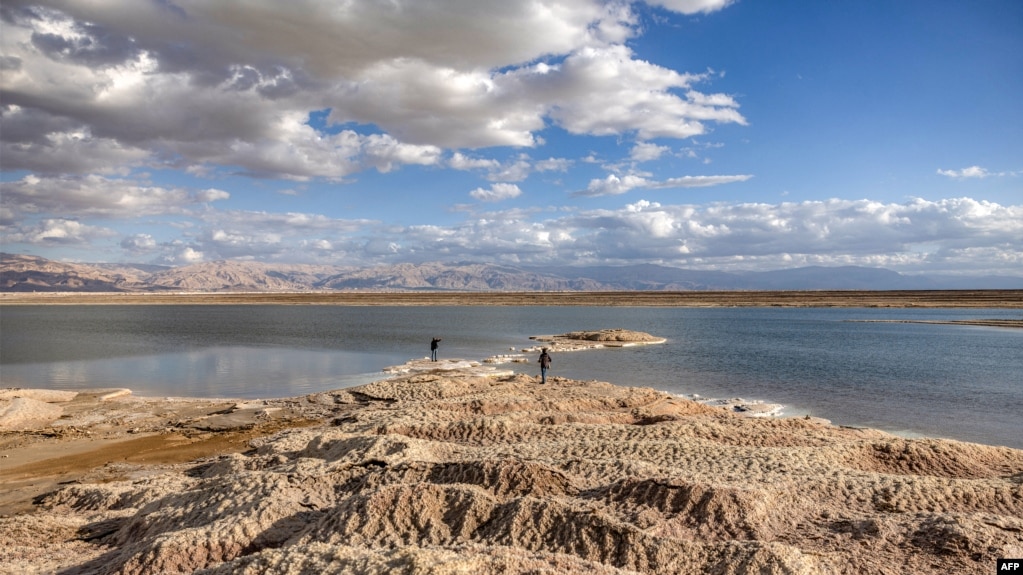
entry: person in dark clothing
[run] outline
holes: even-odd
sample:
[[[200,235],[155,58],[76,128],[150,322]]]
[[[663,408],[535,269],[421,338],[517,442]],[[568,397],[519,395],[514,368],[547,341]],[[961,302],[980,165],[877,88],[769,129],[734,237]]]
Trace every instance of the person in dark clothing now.
[[[541,373],[541,384],[546,384],[546,374],[551,364],[551,357],[548,353],[547,348],[542,348],[538,361],[540,365]]]
[[[434,337],[431,342],[431,360],[435,362],[437,361],[437,352],[439,347],[439,343],[443,339]]]

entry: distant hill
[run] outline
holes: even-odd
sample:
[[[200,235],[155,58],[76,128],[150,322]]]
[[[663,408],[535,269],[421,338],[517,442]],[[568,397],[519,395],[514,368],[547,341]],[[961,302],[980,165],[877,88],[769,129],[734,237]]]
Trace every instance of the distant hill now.
[[[783,290],[801,289],[806,290],[835,289],[873,290],[901,290],[940,289],[939,284],[930,278],[919,276],[907,276],[887,269],[850,266],[831,267],[812,266],[806,267],[748,274],[760,289]]]
[[[112,265],[108,264],[88,265],[58,262],[34,256],[4,254],[0,253],[0,291],[94,291],[99,292],[122,291],[144,291],[152,288],[146,281],[153,271],[129,265]]]
[[[764,272],[728,272],[693,270],[646,264],[622,266],[510,266],[474,263],[435,263],[386,265],[365,268],[303,264],[279,264],[245,261],[216,261],[177,267],[136,264],[84,264],[59,262],[28,255],[0,254],[0,291],[62,291],[125,292],[169,291],[211,292],[234,291],[283,292],[326,291],[608,291],[809,290],[1023,289],[1023,277],[1009,276],[962,277],[905,275],[886,269],[849,266],[839,267],[806,267]]]

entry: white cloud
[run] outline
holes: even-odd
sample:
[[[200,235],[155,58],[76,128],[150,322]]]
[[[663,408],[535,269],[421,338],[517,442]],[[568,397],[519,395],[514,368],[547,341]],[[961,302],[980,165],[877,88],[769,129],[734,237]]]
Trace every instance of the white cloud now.
[[[661,182],[653,183],[650,187],[653,189],[678,188],[707,187],[730,183],[746,181],[753,177],[751,175],[718,175],[714,176],[685,176],[674,178],[670,178]]]
[[[98,240],[114,237],[117,233],[107,228],[89,225],[73,219],[61,218],[47,218],[29,225],[4,227],[0,229],[5,243],[20,243],[39,247],[46,246],[87,246]]]
[[[658,145],[646,142],[637,142],[630,153],[630,160],[637,162],[645,162],[657,160],[663,155],[671,151],[671,147]]]
[[[137,233],[123,238],[120,243],[120,247],[133,254],[141,254],[153,251],[157,248],[157,243],[151,234]]]
[[[366,163],[385,173],[394,169],[396,165],[433,165],[438,163],[441,157],[441,150],[435,146],[425,145],[413,145],[400,142],[388,135],[374,135],[365,138],[364,153],[367,159]]]
[[[500,167],[500,162],[494,159],[470,157],[459,152],[455,152],[449,161],[449,166],[457,170],[462,170],[485,169],[492,170]]]
[[[533,60],[547,54],[564,52],[591,38],[591,24],[611,17],[600,3],[587,0],[570,0],[554,5],[486,0],[421,0],[409,3],[349,2],[341,4],[302,0],[284,5],[272,0],[219,2],[212,4],[199,0],[178,2],[189,15],[189,22],[174,23],[181,29],[197,20],[210,27],[243,30],[248,33],[237,38],[202,38],[220,59],[235,54],[238,49],[250,51],[264,59],[276,58],[282,61],[306,60],[311,71],[325,77],[352,76],[379,61],[397,60],[414,56],[438,65],[461,68],[492,68]]]
[[[523,181],[535,172],[565,171],[573,164],[571,160],[564,158],[551,158],[535,161],[526,154],[520,154],[515,158],[503,163],[496,160],[470,157],[456,152],[447,164],[454,169],[463,170],[483,169],[487,171],[486,179],[493,182],[516,182]]]
[[[408,261],[483,261],[526,264],[607,264],[650,263],[702,269],[762,270],[803,265],[860,265],[886,267],[900,271],[1007,274],[1023,268],[1023,205],[1007,206],[963,197],[936,201],[916,199],[901,203],[838,199],[771,204],[763,203],[667,204],[641,199],[616,209],[553,211],[513,209],[482,213],[475,212],[463,222],[447,225],[400,226],[369,220],[340,220],[316,214],[205,210],[174,240],[156,243],[148,234],[129,235],[119,241],[128,253],[163,254],[163,260],[178,263],[199,259],[243,258],[367,265]],[[72,220],[49,219],[32,226],[4,228],[4,240],[36,245],[93,245],[117,236],[111,230]],[[521,192],[515,184],[496,184],[475,194],[480,201],[500,201]]]
[[[374,225],[380,223],[369,220],[345,220],[333,218],[318,214],[292,212],[282,213],[242,210],[204,212],[201,219],[206,225],[223,230],[242,230],[238,231],[223,232],[227,235],[254,235],[253,230],[273,230],[275,235],[286,237],[301,237],[311,233],[321,234],[329,232],[339,234],[356,232],[369,225]]]
[[[194,214],[194,225],[187,227],[180,240],[159,244],[149,253],[161,253],[162,261],[177,262],[239,258],[284,261],[333,261],[352,250],[358,250],[352,246],[362,243],[356,239],[363,230],[375,230],[381,222],[360,219],[346,220],[333,218],[318,214],[295,212],[277,212],[211,209]],[[182,250],[182,244],[187,245],[191,252]]]
[[[591,197],[622,194],[637,188],[645,188],[651,185],[650,181],[642,177],[631,175],[627,175],[620,177],[611,173],[603,180],[597,179],[591,180],[586,190],[574,193],[578,196],[587,196]]]
[[[478,200],[486,202],[495,202],[518,197],[522,193],[517,185],[508,183],[494,183],[489,190],[478,188],[470,192],[470,196]]]
[[[578,163],[603,163],[615,174],[593,180],[575,196],[611,196],[642,190],[711,186],[748,180],[749,174],[657,178],[628,164],[655,161],[675,149],[701,160],[711,144],[659,145],[660,138],[692,138],[723,124],[746,125],[737,97],[707,87],[723,74],[670,69],[631,50],[644,25],[633,2],[464,0],[371,1],[179,0],[172,2],[38,0],[4,3],[0,61],[3,72],[0,155],[5,171],[25,170],[0,183],[0,219],[4,244],[119,246],[127,253],[156,254],[177,263],[228,257],[373,261],[438,258],[528,262],[650,262],[709,267],[787,266],[805,262],[1019,269],[1022,209],[965,198],[892,204],[864,200],[766,204],[667,205],[642,199],[609,211],[566,206],[479,214],[474,204],[471,221],[442,226],[406,226],[367,219],[340,219],[307,211],[314,185],[301,186],[302,196],[274,194],[279,213],[221,207],[249,194],[232,176],[346,184],[369,169],[388,174],[409,165],[472,171],[491,184],[468,192],[480,202],[498,202],[523,194],[517,183],[537,174],[566,171]],[[609,135],[584,158],[540,157],[544,140]],[[731,0],[647,0],[648,4],[682,14],[705,14],[726,8]],[[937,174],[962,179],[1017,175],[973,166]],[[615,157],[603,144],[632,146],[628,158]],[[165,226],[179,236],[165,240],[150,225]],[[116,232],[106,227],[134,220],[135,229]],[[173,171],[182,177],[173,184],[153,179]],[[211,184],[179,185],[197,178],[223,178]],[[492,158],[487,147],[516,147]]]
[[[691,86],[707,76],[684,74],[636,59],[623,43],[641,30],[629,3],[571,0],[555,4],[487,1],[388,3],[357,1],[341,5],[307,0],[296,3],[183,0],[174,4],[119,1],[96,3],[53,3],[55,8],[9,7],[0,46],[4,61],[4,168],[50,173],[125,173],[130,167],[168,165],[207,173],[219,166],[261,177],[339,180],[368,168],[387,172],[406,164],[436,164],[441,148],[528,147],[543,141],[537,133],[553,122],[576,134],[685,137],[704,132],[704,122],[745,122],[731,96],[697,93]],[[318,133],[305,123],[311,110],[329,109],[332,125],[373,124],[384,133],[372,135],[349,129],[330,134]],[[718,9],[712,4],[667,6],[684,12]]]
[[[736,0],[644,0],[649,4],[666,8],[666,9],[685,14],[708,13],[720,10],[733,3]]]
[[[205,256],[202,252],[190,247],[185,247],[172,257],[168,257],[166,261],[180,265],[186,265],[194,263],[198,263],[204,261]]]
[[[0,202],[12,212],[25,214],[40,213],[74,214],[78,216],[94,216],[120,218],[131,218],[148,215],[167,214],[179,214],[202,204],[229,198],[229,193],[219,189],[194,190],[156,186],[148,182],[131,179],[116,179],[95,175],[80,177],[43,177],[28,175],[19,180],[0,183]]]
[[[529,158],[523,155],[512,161],[501,164],[498,168],[493,170],[487,175],[487,179],[491,181],[502,182],[516,182],[526,180],[534,167]]]
[[[868,201],[829,200],[776,204],[716,204],[708,206],[668,206],[640,201],[617,213],[593,212],[573,216],[560,224],[563,229],[586,229],[594,245],[606,246],[600,255],[612,260],[624,260],[623,255],[611,253],[612,246],[629,246],[629,250],[643,252],[647,258],[690,264],[694,263],[727,265],[747,257],[783,267],[783,258],[794,254],[829,261],[879,262],[888,265],[897,265],[902,257],[936,257],[947,250],[1002,246],[1002,253],[1013,254],[1012,259],[1023,261],[1023,248],[1006,249],[1023,230],[1023,206],[1006,206],[963,198],[933,202],[919,199],[903,204],[886,204]],[[985,262],[972,262],[969,267],[985,266]]]
[[[615,210],[593,210],[574,212],[547,219],[537,218],[538,214],[515,209],[482,215],[455,226],[420,226],[374,230],[375,242],[397,247],[390,254],[399,259],[419,254],[419,258],[454,261],[473,259],[510,263],[607,264],[650,263],[706,269],[764,270],[801,265],[859,265],[887,267],[902,271],[1005,273],[1023,268],[1023,249],[1017,240],[1023,233],[1023,206],[1007,206],[965,198],[936,201],[917,199],[898,204],[861,200],[833,200],[775,204],[725,203],[706,205],[667,205],[643,199]]]
[[[0,142],[0,156],[5,170],[27,170],[43,173],[85,174],[90,173],[110,174],[123,173],[130,167],[144,164],[150,157],[150,152],[112,138],[98,138],[93,136],[89,128],[19,106],[0,107],[0,121],[3,127],[4,142]]]
[[[221,200],[226,200],[230,198],[230,194],[225,191],[211,188],[194,192],[191,192],[192,197],[198,202],[202,202],[206,203]]]
[[[356,78],[340,84],[333,95],[325,95],[326,102],[332,109],[330,120],[339,123],[354,121],[377,125],[396,137],[409,142],[450,147],[533,146],[535,142],[533,132],[544,127],[543,108],[525,99],[505,99],[490,72],[481,69],[463,70],[437,66],[423,60],[409,58],[400,60],[380,62]]]
[[[386,134],[363,135],[351,130],[344,130],[336,134],[328,135],[318,133],[305,123],[305,114],[291,114],[279,117],[274,138],[264,138],[254,141],[233,140],[221,147],[202,144],[189,144],[181,148],[190,156],[221,165],[242,167],[251,175],[262,177],[282,177],[300,181],[318,178],[334,181],[341,181],[347,176],[372,167],[386,173],[401,165],[433,165],[441,160],[441,150],[435,146],[404,143]]]
[[[745,124],[746,120],[737,110],[737,104],[729,96],[705,96],[691,89],[692,84],[706,79],[705,75],[684,74],[634,58],[631,50],[624,44],[583,48],[571,54],[556,68],[544,66],[510,72],[498,81],[498,85],[509,92],[536,98],[550,109],[550,117],[559,125],[571,133],[603,136],[633,133],[641,140],[663,137],[686,138],[706,133],[705,121]],[[688,89],[687,98],[682,98],[674,93],[674,89]]]
[[[707,187],[736,182],[747,181],[752,175],[687,176],[672,178],[662,181],[656,181],[635,175],[627,175],[620,177],[611,173],[604,180],[598,179],[591,180],[586,190],[576,192],[572,195],[592,197],[623,194],[635,189],[657,189]]]
[[[1002,177],[1015,175],[1015,172],[991,172],[984,168],[979,166],[971,166],[958,170],[948,170],[938,169],[937,172],[940,175],[952,178],[963,179],[981,179],[989,177]]]
[[[551,171],[566,172],[572,165],[574,161],[564,158],[556,158],[552,157],[545,160],[540,160],[535,162],[533,168],[537,172],[547,172]]]

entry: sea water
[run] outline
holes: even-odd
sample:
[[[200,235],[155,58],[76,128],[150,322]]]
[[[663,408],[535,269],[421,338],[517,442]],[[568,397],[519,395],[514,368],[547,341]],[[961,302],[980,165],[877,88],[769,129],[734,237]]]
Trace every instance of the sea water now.
[[[554,354],[551,375],[657,388],[675,394],[708,398],[741,398],[784,404],[786,416],[820,416],[841,425],[873,427],[906,435],[937,436],[1023,449],[1023,329],[902,322],[1021,318],[1019,310],[987,309],[536,307],[531,306],[373,307],[316,306],[131,305],[127,306],[8,306],[0,310],[0,386],[60,389],[128,387],[138,395],[251,398],[288,397],[357,385],[382,378],[382,368],[429,355],[429,340],[441,337],[440,358],[482,359],[533,345],[530,336],[609,328],[635,329],[668,339],[665,344]],[[527,363],[506,365],[517,372],[538,373],[533,356]]]

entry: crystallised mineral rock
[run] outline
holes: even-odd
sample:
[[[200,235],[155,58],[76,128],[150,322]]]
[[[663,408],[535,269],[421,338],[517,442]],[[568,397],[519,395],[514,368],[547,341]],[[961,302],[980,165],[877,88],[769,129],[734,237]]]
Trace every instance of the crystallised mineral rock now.
[[[615,328],[590,331],[576,331],[558,335],[547,335],[531,336],[530,339],[541,342],[541,344],[522,350],[524,352],[536,352],[544,346],[560,352],[602,348],[603,347],[626,347],[640,345],[660,344],[665,342],[665,339],[643,332]]]

